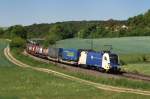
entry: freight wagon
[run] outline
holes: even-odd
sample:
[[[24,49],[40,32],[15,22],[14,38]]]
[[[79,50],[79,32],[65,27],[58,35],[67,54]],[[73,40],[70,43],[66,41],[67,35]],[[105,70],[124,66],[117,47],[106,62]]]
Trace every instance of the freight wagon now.
[[[58,61],[59,58],[60,48],[55,48],[49,47],[48,50],[48,59],[52,59],[53,61],[53,59]]]
[[[43,54],[44,56],[48,56],[48,48],[43,48]]]
[[[75,49],[67,49],[61,48],[59,55],[60,59],[60,63],[61,62],[70,64],[77,65],[79,56],[80,54],[79,50]]]

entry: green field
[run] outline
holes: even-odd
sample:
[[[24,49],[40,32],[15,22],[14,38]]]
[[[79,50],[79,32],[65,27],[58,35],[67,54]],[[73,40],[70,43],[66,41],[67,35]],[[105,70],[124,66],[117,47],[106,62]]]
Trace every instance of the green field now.
[[[118,86],[132,88],[141,89],[150,90],[150,84],[149,82],[137,81],[129,79],[121,78],[114,78],[107,76],[106,77],[100,76],[96,77],[92,75],[86,74],[80,72],[72,71],[69,70],[64,68],[60,68],[59,66],[54,66],[56,65],[40,62],[35,60],[29,57],[22,54],[19,53],[21,53],[20,50],[16,49],[14,49],[10,52],[12,52],[13,56],[17,57],[16,58],[24,63],[28,64],[32,66],[38,67],[51,69],[57,71],[70,75],[78,77],[82,79],[83,79],[99,83],[111,85],[116,86]]]
[[[143,74],[150,75],[150,63],[139,63],[137,64],[130,64],[122,66],[122,68],[126,71],[131,71],[137,73],[142,73]]]
[[[149,99],[149,97],[147,96],[131,94],[123,93],[119,93],[101,90],[79,83],[68,80],[58,77],[48,74],[35,71],[34,71],[30,69],[24,69],[16,66],[9,62],[5,57],[3,53],[3,50],[5,46],[6,48],[6,43],[4,40],[0,40],[0,86],[0,99],[25,99],[61,99],[87,99],[108,99],[117,98],[122,99],[131,98],[141,99],[141,98],[145,99]]]
[[[98,51],[98,50],[102,50],[107,49],[109,48],[103,45],[112,45],[113,47],[113,52],[118,54],[120,59],[120,63],[123,64],[122,68],[129,71],[142,73],[150,75],[150,62],[149,64],[150,58],[150,37],[149,36],[145,37],[130,37],[112,38],[107,38],[97,39],[93,39],[93,48]],[[91,48],[91,39],[79,39],[75,38],[77,39],[70,39],[59,41],[57,42],[56,46],[59,47],[71,48],[84,49],[84,48],[89,49]]]
[[[97,39],[93,39],[93,47],[96,50],[106,49],[108,48],[103,46],[105,45],[112,45],[113,47],[113,52],[121,54],[136,54],[134,53],[143,54],[150,54],[150,38],[149,36],[147,37],[129,37],[113,38],[105,38]],[[91,47],[91,42],[92,40],[90,39],[68,39],[66,40],[58,41],[57,43],[57,47],[70,48],[76,48],[80,49],[85,48],[90,49]]]

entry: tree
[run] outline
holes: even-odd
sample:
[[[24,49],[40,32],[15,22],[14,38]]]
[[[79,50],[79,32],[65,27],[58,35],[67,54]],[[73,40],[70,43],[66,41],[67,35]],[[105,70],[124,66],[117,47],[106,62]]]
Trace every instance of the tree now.
[[[20,25],[16,25],[11,27],[8,29],[8,31],[11,35],[11,38],[18,37],[20,37],[24,39],[27,39],[27,33],[26,29],[22,26]]]
[[[0,29],[0,37],[3,37],[4,33],[4,31],[1,27]]]
[[[12,47],[21,48],[25,48],[26,41],[20,37],[14,37],[11,42],[10,45]]]
[[[92,24],[93,25],[90,25],[88,26],[83,29],[81,29],[78,33],[79,38],[92,38],[93,35],[95,31],[96,27],[96,26]]]
[[[52,45],[56,43],[56,41],[61,40],[62,39],[61,34],[62,28],[60,26],[56,25],[54,26],[52,26],[54,27],[50,29],[49,32],[46,37],[45,45],[50,45],[48,44]]]
[[[55,44],[57,40],[59,40],[58,36],[57,35],[53,33],[49,33],[49,34],[46,39],[46,43],[50,44],[51,45]]]
[[[63,28],[59,25],[54,25],[49,31],[48,36],[53,36],[54,37],[55,35],[55,39],[58,40],[64,38],[62,36]]]

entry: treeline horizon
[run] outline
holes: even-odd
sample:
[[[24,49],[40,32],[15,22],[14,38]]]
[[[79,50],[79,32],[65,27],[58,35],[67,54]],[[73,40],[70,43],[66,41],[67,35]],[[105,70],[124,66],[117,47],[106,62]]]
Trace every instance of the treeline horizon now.
[[[106,21],[73,21],[59,22],[48,24],[49,23],[35,24],[27,26],[16,25],[9,27],[6,29],[0,28],[0,37],[3,38],[13,38],[16,36],[23,37],[24,39],[29,38],[42,38],[47,39],[58,40],[72,38],[94,38],[113,37],[117,37],[144,36],[150,36],[150,11],[149,9],[146,13],[142,14],[132,17],[127,20],[122,20],[124,21],[119,20],[115,20],[111,19]]]

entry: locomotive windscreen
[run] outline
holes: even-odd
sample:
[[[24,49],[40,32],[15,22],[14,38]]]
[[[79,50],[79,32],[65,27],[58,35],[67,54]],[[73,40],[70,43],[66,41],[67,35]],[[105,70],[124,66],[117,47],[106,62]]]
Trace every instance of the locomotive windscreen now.
[[[110,54],[110,62],[114,64],[118,64],[118,56],[115,54]]]

